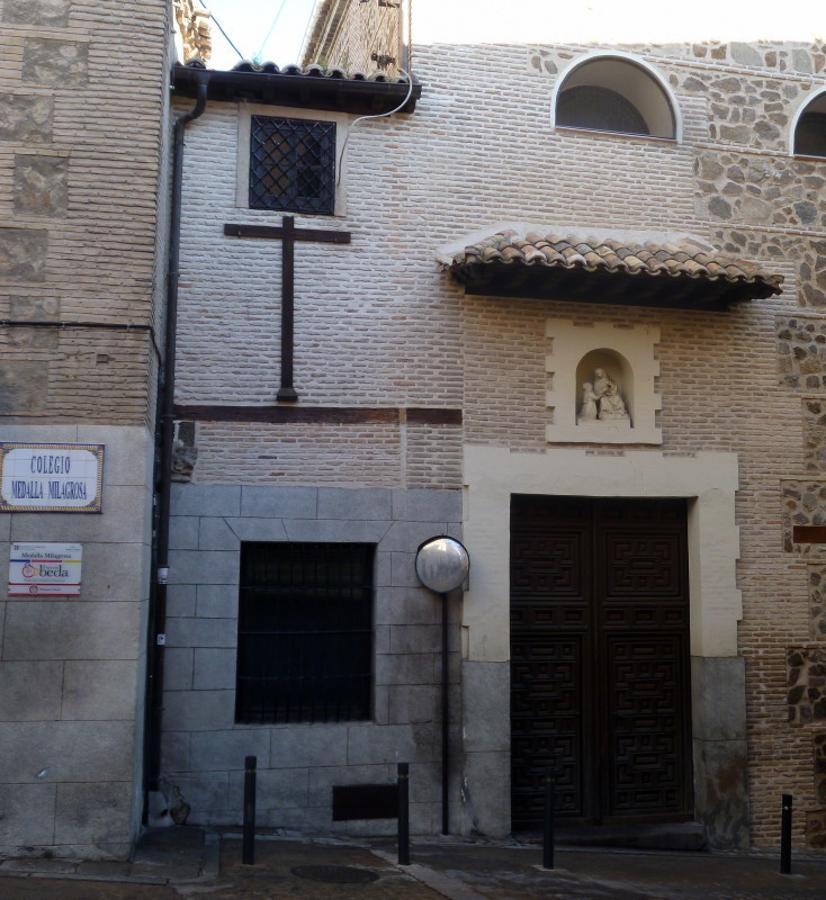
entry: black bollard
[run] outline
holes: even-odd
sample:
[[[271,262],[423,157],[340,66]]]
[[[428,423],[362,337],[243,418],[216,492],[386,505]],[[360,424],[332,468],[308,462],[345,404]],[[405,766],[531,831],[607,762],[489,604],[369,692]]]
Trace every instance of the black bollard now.
[[[781,817],[781,845],[780,874],[791,874],[791,853],[793,796],[791,794],[782,794]]]
[[[410,865],[409,809],[409,763],[398,763],[398,865]]]
[[[553,781],[550,773],[546,773],[544,780],[544,806],[543,839],[543,869],[554,869],[554,802]]]
[[[256,775],[257,757],[248,755],[245,759],[244,794],[242,859],[243,865],[255,865],[255,829],[256,807]]]

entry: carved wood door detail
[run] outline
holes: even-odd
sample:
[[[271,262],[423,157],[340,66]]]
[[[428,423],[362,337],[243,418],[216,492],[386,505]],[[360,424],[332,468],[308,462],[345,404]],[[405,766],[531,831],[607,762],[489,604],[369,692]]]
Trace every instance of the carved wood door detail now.
[[[542,824],[542,779],[548,768],[554,771],[557,816],[586,822],[679,820],[691,815],[691,771],[687,549],[685,500],[631,500],[513,496],[511,510],[511,646],[512,822],[514,830],[536,829]]]

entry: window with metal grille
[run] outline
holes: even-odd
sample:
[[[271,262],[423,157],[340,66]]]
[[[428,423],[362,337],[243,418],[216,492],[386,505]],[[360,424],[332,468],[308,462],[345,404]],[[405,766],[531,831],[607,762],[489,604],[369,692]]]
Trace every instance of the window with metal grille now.
[[[374,546],[362,544],[292,543],[242,543],[237,669],[236,722],[253,723],[322,722],[371,719],[371,703],[373,631],[372,627]]]
[[[335,202],[336,122],[317,121],[253,115],[251,121],[251,145],[249,191],[250,208],[333,215]]]

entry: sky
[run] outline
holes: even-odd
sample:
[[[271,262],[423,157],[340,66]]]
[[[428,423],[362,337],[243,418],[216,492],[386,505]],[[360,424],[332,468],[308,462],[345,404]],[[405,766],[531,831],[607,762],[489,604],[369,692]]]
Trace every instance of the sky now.
[[[594,44],[703,41],[708,39],[750,41],[761,39],[808,41],[816,37],[826,38],[826,0],[784,0],[780,16],[777,5],[754,0],[692,0],[688,7],[662,0],[573,0],[579,7],[577,16],[561,16],[552,14],[560,5],[559,0],[510,0],[506,8],[519,15],[503,14],[503,0],[413,0],[413,37],[418,44],[491,42],[538,43],[572,42]],[[316,0],[205,0],[206,5],[246,59],[271,60],[282,66],[297,61]],[[213,26],[213,68],[231,68],[240,58]]]
[[[315,0],[206,0],[206,7],[225,30],[244,58],[262,61],[272,61],[281,66],[299,62],[299,54]],[[213,52],[211,64],[215,69],[229,69],[239,61],[239,56],[226,41],[213,21]]]

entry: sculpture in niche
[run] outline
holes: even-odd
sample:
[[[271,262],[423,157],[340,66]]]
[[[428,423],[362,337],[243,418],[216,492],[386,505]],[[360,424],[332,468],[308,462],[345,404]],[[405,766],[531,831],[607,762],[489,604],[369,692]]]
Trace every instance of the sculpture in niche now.
[[[624,422],[630,424],[630,419],[626,405],[621,395],[619,386],[601,367],[594,370],[594,382],[584,382],[583,387],[582,403],[577,420],[578,424],[597,421],[602,422]]]

